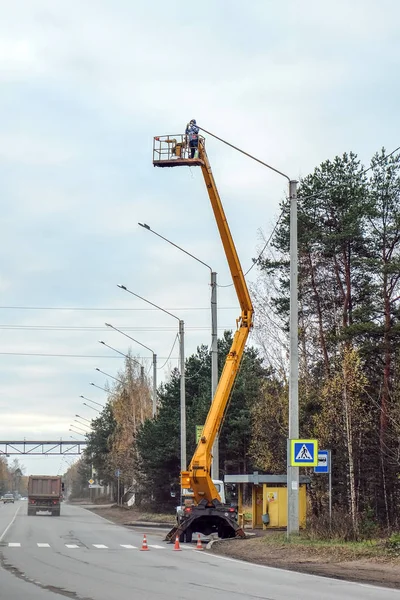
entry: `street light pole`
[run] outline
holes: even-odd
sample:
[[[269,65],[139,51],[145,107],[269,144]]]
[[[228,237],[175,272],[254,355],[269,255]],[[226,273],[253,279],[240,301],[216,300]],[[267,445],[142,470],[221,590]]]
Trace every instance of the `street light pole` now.
[[[157,305],[143,297],[133,292],[124,285],[120,284],[116,286],[125,291],[178,320],[179,324],[180,354],[180,400],[181,438],[181,471],[186,471],[187,467],[186,446],[186,410],[185,387],[185,366],[184,343],[184,321],[175,315]]]
[[[83,405],[85,405],[85,406],[90,408],[96,412],[101,413],[99,412],[102,412],[97,409],[89,405],[84,402],[83,401]]]
[[[107,377],[109,377],[114,380],[123,385],[124,385],[124,382],[114,376],[110,375],[96,367],[95,370],[101,373]]]
[[[138,223],[142,228],[147,230],[176,248],[208,268],[211,274],[211,324],[212,328],[211,347],[211,402],[213,401],[218,383],[218,342],[217,319],[217,273],[213,271],[209,265],[191,253],[154,230],[148,224],[142,223]],[[212,452],[212,457],[211,475],[213,480],[219,480],[219,438],[217,434],[214,442]]]
[[[133,341],[148,350],[152,353],[153,361],[153,384],[152,405],[152,414],[153,418],[155,417],[157,408],[157,354],[150,348],[127,334],[121,330],[108,323],[105,323],[106,326],[120,333],[129,339]]]
[[[83,399],[98,405],[99,406],[103,408],[104,404],[103,406],[102,404],[92,400],[88,398],[83,395],[78,396]]]
[[[288,506],[287,537],[290,538],[291,534],[299,534],[299,504],[298,500],[299,480],[299,468],[290,465],[290,440],[299,438],[299,416],[298,393],[298,365],[299,361],[298,350],[298,274],[297,219],[297,182],[292,180],[289,183],[290,213],[290,351],[289,374],[289,416],[288,469]]]
[[[297,273],[298,265],[297,213],[297,181],[290,179],[286,174],[229,142],[199,126],[200,130],[259,163],[285,178],[289,184],[290,212],[290,352],[289,395],[289,422],[287,446],[287,494],[288,502],[287,506],[288,514],[287,536],[289,539],[291,534],[299,534],[298,498],[299,494],[299,467],[290,467],[290,440],[299,438],[298,378],[298,277]]]
[[[85,430],[73,424],[70,424],[70,427],[74,427],[72,428],[79,430],[85,434],[85,436],[88,432]],[[75,433],[77,433],[76,431]],[[81,434],[82,436],[82,433]]]
[[[99,343],[109,348],[114,351],[123,356],[129,360],[139,365],[140,369],[140,375],[141,383],[143,386],[144,382],[144,367],[135,359],[112,347],[104,342],[104,341],[100,340]]]
[[[99,389],[100,389],[108,394],[110,393],[109,391],[102,387],[92,382],[90,382],[90,385],[95,387]]]
[[[211,348],[211,386],[212,402],[215,395],[218,384],[218,342],[217,319],[217,273],[213,271],[211,273],[211,323],[212,327]],[[212,480],[219,480],[219,436],[217,433],[213,446],[212,452],[213,456],[211,468],[212,476]]]

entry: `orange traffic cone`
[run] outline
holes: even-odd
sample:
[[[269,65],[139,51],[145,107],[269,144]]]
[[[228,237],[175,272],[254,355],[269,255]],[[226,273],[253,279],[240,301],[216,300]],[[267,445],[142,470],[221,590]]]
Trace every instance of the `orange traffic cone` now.
[[[143,540],[141,550],[142,551],[148,551],[149,549],[147,543],[146,535],[144,533]]]
[[[181,551],[179,540],[179,536],[177,534],[174,547],[174,551]]]
[[[200,534],[198,534],[198,538],[196,548],[198,550],[203,550],[203,548],[200,537]]]

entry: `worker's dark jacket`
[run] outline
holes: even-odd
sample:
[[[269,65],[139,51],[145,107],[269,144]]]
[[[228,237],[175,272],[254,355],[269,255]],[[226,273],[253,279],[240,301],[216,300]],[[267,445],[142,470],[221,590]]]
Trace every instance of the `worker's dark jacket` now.
[[[189,141],[193,141],[198,139],[199,127],[198,127],[195,125],[189,125],[186,129],[186,133],[189,137]]]

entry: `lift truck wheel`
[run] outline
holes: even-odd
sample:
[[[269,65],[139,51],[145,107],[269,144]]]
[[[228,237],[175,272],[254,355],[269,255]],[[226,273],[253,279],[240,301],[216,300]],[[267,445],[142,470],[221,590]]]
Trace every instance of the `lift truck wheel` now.
[[[192,541],[193,533],[191,529],[189,528],[185,531],[186,543],[191,543]]]

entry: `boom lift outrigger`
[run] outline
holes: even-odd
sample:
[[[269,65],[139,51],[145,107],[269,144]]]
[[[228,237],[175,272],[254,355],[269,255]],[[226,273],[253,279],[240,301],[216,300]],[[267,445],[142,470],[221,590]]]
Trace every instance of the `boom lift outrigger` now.
[[[192,166],[200,166],[202,171],[223,246],[242,313],[237,320],[237,329],[228,355],[198,444],[187,471],[181,472],[181,488],[193,491],[193,505],[185,508],[183,517],[167,535],[165,540],[172,541],[178,534],[182,540],[191,541],[193,532],[198,532],[208,535],[216,531],[221,538],[246,536],[237,521],[237,512],[235,508],[221,503],[221,498],[211,478],[212,447],[221,425],[244,351],[247,338],[253,323],[253,307],[245,279],[207,156],[204,137],[200,136],[198,144],[198,155],[195,159],[188,158],[188,150],[185,136],[181,135],[172,136],[159,136],[154,138],[153,155],[153,165],[159,167]]]

